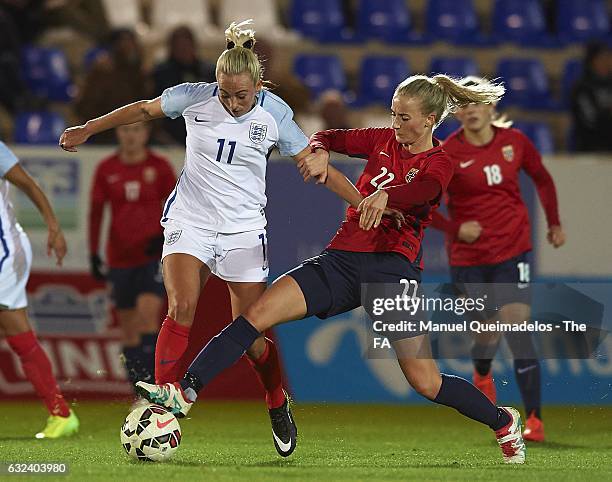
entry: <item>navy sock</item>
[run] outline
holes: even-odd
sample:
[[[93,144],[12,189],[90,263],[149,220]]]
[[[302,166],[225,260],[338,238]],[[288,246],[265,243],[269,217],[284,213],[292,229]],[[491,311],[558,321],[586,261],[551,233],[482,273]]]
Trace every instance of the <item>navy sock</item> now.
[[[535,412],[535,416],[541,419],[541,374],[540,363],[536,358],[529,360],[515,360],[514,365],[515,377],[520,390],[525,409],[526,417]]]
[[[124,347],[122,351],[124,365],[125,365],[127,377],[131,385],[134,386],[136,382],[140,380],[141,370],[141,364],[142,352],[140,346],[133,347]]]
[[[241,316],[231,323],[217,335],[210,340],[190,365],[184,378],[180,382],[183,389],[192,388],[196,393],[210,382],[216,375],[236,362],[261,334],[248,320]]]
[[[448,406],[454,408],[464,415],[472,419],[488,425],[491,429],[496,430],[500,429],[510,421],[510,418],[506,412],[500,408],[496,407],[484,394],[473,385],[463,378],[452,375],[441,374],[442,380],[440,391],[433,401],[436,403]]]
[[[146,381],[150,383],[154,383],[155,363],[155,349],[157,341],[157,333],[144,333],[141,338],[142,366],[142,376],[141,380]]]
[[[536,417],[541,418],[541,371],[540,364],[537,358],[537,352],[530,333],[516,333],[509,333],[505,335],[508,344],[513,354],[515,376],[522,398],[525,407],[525,411],[527,418],[531,413],[535,413]]]

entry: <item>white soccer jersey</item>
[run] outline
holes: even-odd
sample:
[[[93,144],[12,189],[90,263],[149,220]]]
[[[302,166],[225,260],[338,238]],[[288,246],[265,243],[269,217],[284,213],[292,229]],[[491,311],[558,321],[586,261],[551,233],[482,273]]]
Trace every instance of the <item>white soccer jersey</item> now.
[[[0,309],[14,309],[26,307],[25,289],[31,262],[31,248],[27,236],[16,220],[11,202],[9,198],[9,182],[4,179],[0,179]],[[18,161],[16,157],[4,143],[0,142],[0,178],[3,178],[6,174]]]
[[[293,113],[289,106],[277,96],[265,90],[258,92],[254,109],[240,117],[234,117],[225,110],[218,97],[218,87],[216,83],[186,83],[164,90],[161,99],[162,110],[168,117],[175,118],[181,115],[185,118],[187,131],[185,164],[174,191],[170,195],[164,208],[162,221],[175,220],[197,227],[220,233],[235,233],[259,229],[267,226],[264,210],[266,205],[265,182],[267,160],[273,148],[277,145],[282,156],[295,156],[308,145],[308,139],[293,120]]]

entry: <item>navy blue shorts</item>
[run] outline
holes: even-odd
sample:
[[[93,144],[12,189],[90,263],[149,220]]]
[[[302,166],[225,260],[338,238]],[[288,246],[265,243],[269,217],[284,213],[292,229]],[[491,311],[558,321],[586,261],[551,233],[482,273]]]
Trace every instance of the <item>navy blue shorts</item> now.
[[[529,271],[530,267],[528,251],[501,263],[492,265],[457,267],[451,267],[451,279],[457,290],[468,297],[479,297],[486,293],[488,298],[487,307],[498,308],[510,303],[521,303],[530,304],[530,278]]]
[[[323,319],[352,310],[362,305],[362,284],[368,283],[385,284],[394,284],[398,286],[401,279],[415,280],[420,283],[421,277],[421,270],[401,254],[392,252],[353,252],[340,250],[328,249],[321,254],[305,261],[301,265],[285,274],[294,278],[300,287],[306,301],[307,311],[305,317],[316,316]]]
[[[161,264],[159,260],[155,260],[143,265],[127,268],[110,268],[108,274],[108,280],[111,286],[111,297],[117,309],[129,309],[135,307],[138,296],[144,293],[150,293],[163,297],[165,292],[161,270]]]

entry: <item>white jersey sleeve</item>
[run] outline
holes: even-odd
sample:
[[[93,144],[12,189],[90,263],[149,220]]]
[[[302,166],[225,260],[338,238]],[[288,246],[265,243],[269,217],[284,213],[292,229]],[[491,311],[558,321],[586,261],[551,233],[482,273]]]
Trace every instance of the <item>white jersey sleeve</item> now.
[[[14,153],[2,142],[0,140],[0,177],[4,177],[9,170],[16,164],[18,163],[18,160]]]
[[[162,110],[166,116],[175,119],[182,115],[187,108],[195,104],[197,104],[211,97],[217,85],[201,82],[199,83],[184,83],[165,89],[161,96],[161,106]]]
[[[269,91],[262,90],[258,100],[261,106],[265,110],[271,114],[277,123],[279,130],[279,137],[277,144],[279,151],[282,156],[294,156],[308,146],[308,139],[293,119],[293,111],[280,97]]]

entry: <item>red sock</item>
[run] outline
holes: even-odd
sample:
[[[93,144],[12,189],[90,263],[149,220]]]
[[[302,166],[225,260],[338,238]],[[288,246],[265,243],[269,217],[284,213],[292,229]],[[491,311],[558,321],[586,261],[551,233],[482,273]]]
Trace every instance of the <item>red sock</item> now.
[[[247,356],[247,359],[256,372],[258,377],[266,392],[266,402],[269,409],[281,407],[285,400],[285,394],[283,390],[281,373],[277,350],[273,341],[266,338],[266,347],[263,353],[258,359],[253,360]]]
[[[160,384],[174,382],[180,377],[177,371],[179,366],[179,362],[188,345],[188,340],[190,328],[179,324],[174,320],[166,315],[157,339],[155,354],[155,380],[156,384]]]
[[[52,372],[52,368],[48,357],[33,332],[33,330],[16,335],[7,337],[7,342],[12,349],[18,356],[21,362],[24,373],[35,389],[39,397],[42,398],[50,414],[58,416],[68,417],[70,413],[69,408],[57,384],[57,382]]]

